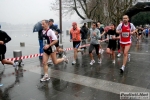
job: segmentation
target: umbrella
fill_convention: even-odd
[[[41,21],[39,22],[34,25],[33,32],[38,32],[43,29],[41,23]]]
[[[93,22],[93,20],[91,19],[85,19],[81,21],[81,25],[83,23]]]
[[[107,31],[111,29],[111,27],[110,26],[106,26],[104,29],[105,32],[109,32]]]

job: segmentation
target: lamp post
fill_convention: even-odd
[[[60,32],[61,30],[60,39],[60,44],[62,44],[62,0],[59,0],[59,12],[60,24]]]

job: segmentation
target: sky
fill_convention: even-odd
[[[53,2],[56,0],[0,0],[0,22],[4,22],[14,24],[34,24],[39,21],[43,19],[48,19],[53,18],[57,23],[59,20],[58,12],[57,14],[56,11],[54,11],[50,10],[51,2]],[[71,21],[80,20],[78,19],[82,20],[75,14],[66,18],[63,17],[63,21],[68,20],[66,21]]]

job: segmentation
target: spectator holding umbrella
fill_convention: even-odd
[[[53,30],[56,30],[57,28],[54,24],[54,20],[53,19],[49,19],[49,28]]]

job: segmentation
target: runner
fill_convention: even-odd
[[[6,32],[5,32],[1,30],[0,31],[0,62],[1,60],[2,64],[5,64],[14,65],[12,66],[17,67],[18,66],[18,62],[14,62],[14,63],[10,61],[5,59],[5,54],[7,50],[6,47],[6,43],[8,43],[11,39]]]
[[[42,23],[43,31],[43,35],[44,39],[43,40],[45,44],[44,48],[42,49],[44,49],[43,58],[44,73],[45,75],[42,77],[40,81],[46,81],[50,80],[49,76],[48,75],[48,67],[47,63],[50,56],[51,56],[53,63],[56,64],[60,63],[64,61],[67,63],[68,63],[68,58],[67,60],[66,56],[62,56],[64,57],[60,59],[57,59],[55,49],[56,51],[56,48],[54,44],[56,44],[58,40],[57,39],[56,34],[55,36],[54,30],[53,32],[50,28],[49,30],[49,25],[47,24],[49,24],[48,20],[43,20]]]
[[[117,57],[120,57],[121,56],[120,43],[120,39],[117,40],[118,53]],[[120,20],[120,24],[121,23],[124,21]],[[117,38],[119,35],[120,34],[117,34]]]
[[[0,60],[3,65],[5,64],[12,65],[14,65],[12,66],[16,68],[19,64],[17,63],[19,62],[12,62],[8,60],[5,59],[5,54],[7,50],[6,46],[6,42],[7,44],[11,39],[6,32],[5,32],[1,30],[0,31]],[[3,86],[3,84],[0,84],[0,86]],[[0,27],[1,29],[1,25]]]
[[[104,30],[101,26],[100,22],[97,22],[97,27],[99,30],[101,35],[104,31]],[[101,44],[100,43],[99,53],[103,54],[104,51]],[[102,40],[102,37],[99,39]]]
[[[55,44],[57,52],[63,52],[63,53],[66,57],[66,50],[63,49],[59,47],[59,35],[61,33],[60,29],[56,29],[55,32],[55,34],[58,40],[58,42]]]
[[[108,46],[106,50],[107,53],[112,55],[113,59],[113,63],[115,64],[115,51],[117,46],[116,41],[121,38],[117,35],[115,27],[115,24],[111,24],[111,26],[110,24],[111,28],[108,32],[107,35],[107,39],[103,40],[102,41],[102,42],[105,41],[109,40]]]
[[[131,35],[133,35],[134,34],[136,29],[134,25],[131,23],[129,23],[129,17],[126,15],[124,15],[123,18],[123,23],[120,23],[117,28],[116,31],[119,35],[120,33],[120,44],[124,55],[123,58],[123,64],[121,68],[120,69],[121,73],[123,73],[125,69],[126,64],[128,57],[128,52],[131,46]]]
[[[89,49],[89,53],[91,60],[90,65],[93,65],[95,62],[95,60],[94,60],[92,52],[94,48],[95,48],[97,56],[98,56],[98,63],[102,63],[102,61],[99,51],[100,43],[99,42],[100,36],[100,32],[97,28],[97,23],[95,22],[93,22],[92,27],[89,32],[90,36],[89,40],[90,39],[91,40]]]
[[[76,64],[77,54],[79,52],[81,52],[83,54],[84,49],[78,49],[80,45],[81,39],[81,33],[84,34],[84,32],[77,27],[77,23],[75,22],[73,22],[72,25],[72,27],[70,31],[70,42],[73,42],[74,54],[74,59],[72,63],[72,65],[75,65]]]
[[[137,32],[136,30],[137,34],[137,41],[140,41],[141,39],[141,38],[143,31],[142,27],[138,27]]]

